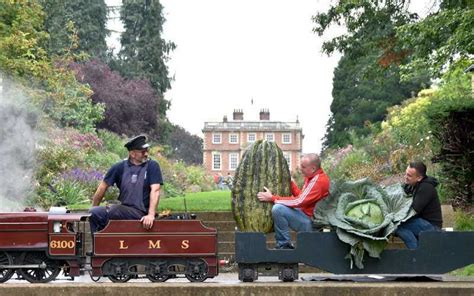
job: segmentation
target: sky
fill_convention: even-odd
[[[191,133],[202,137],[203,122],[222,121],[224,114],[231,120],[234,109],[244,109],[244,120],[257,120],[260,109],[270,109],[270,120],[295,122],[298,118],[304,133],[303,153],[320,152],[321,146],[330,112],[333,71],[340,57],[338,53],[329,57],[321,52],[322,44],[325,40],[343,33],[343,28],[332,27],[323,38],[312,32],[314,24],[310,18],[318,12],[326,12],[333,1],[322,0],[161,0],[166,20],[163,31],[164,39],[175,43],[177,47],[170,55],[171,60],[167,62],[170,76],[174,77],[171,90],[165,92],[165,98],[171,102],[171,107],[167,114],[171,122],[181,126]],[[119,44],[119,33],[109,36],[108,44]],[[119,19],[110,21],[108,27],[120,31]],[[120,3],[120,0],[106,0],[108,5]],[[426,5],[424,1],[416,1],[417,5]]]
[[[292,1],[284,0],[198,0],[161,0],[166,20],[163,32],[164,39],[175,43],[177,47],[170,55],[169,72],[174,78],[171,89],[165,93],[165,98],[171,102],[171,107],[167,114],[170,121],[183,127],[192,134],[202,137],[203,122],[222,121],[224,114],[231,120],[234,109],[244,109],[244,120],[257,120],[260,109],[270,109],[270,120],[295,122],[298,118],[304,133],[303,152],[320,152],[321,142],[330,111],[333,70],[339,59],[339,54],[329,57],[321,52],[322,38],[312,32],[313,24],[311,17],[319,11],[326,11],[331,1],[305,0]],[[118,42],[118,33],[110,37],[109,42]],[[115,2],[108,0],[108,4]]]

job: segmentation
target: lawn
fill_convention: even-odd
[[[207,192],[189,193],[182,197],[160,198],[158,209],[158,213],[164,210],[171,210],[172,212],[179,211],[185,211],[184,201],[186,201],[186,206],[188,211],[231,211],[231,192],[227,190],[225,191],[215,191]],[[66,207],[72,210],[86,211],[90,208],[91,204],[75,204]]]
[[[183,197],[178,197],[166,198],[160,199],[158,209],[159,213],[164,210],[179,211],[185,211],[185,202],[188,211],[231,211],[231,195],[230,191],[212,191],[210,192],[205,192],[191,193],[187,194]]]

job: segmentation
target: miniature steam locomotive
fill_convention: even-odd
[[[156,220],[152,228],[146,231],[138,220],[113,220],[102,230],[91,236],[87,222],[88,214],[32,212],[12,213],[0,213],[0,283],[8,281],[15,273],[21,278],[33,283],[44,283],[54,280],[62,270],[66,276],[75,277],[88,271],[93,279],[104,276],[115,282],[126,282],[131,279],[146,276],[151,282],[163,282],[171,278],[184,275],[189,281],[200,282],[218,275],[219,267],[216,229],[205,227],[201,222],[185,214],[180,219]],[[379,274],[428,275],[441,274],[474,263],[474,232],[428,232],[420,234],[420,245],[417,250],[401,249],[384,250],[380,259],[367,258],[364,269],[351,268],[345,257],[349,250],[348,245],[340,241],[334,232],[297,232],[295,249],[281,250],[268,249],[265,234],[261,233],[235,231],[235,262],[238,266],[239,280],[246,282],[257,280],[259,274],[270,273],[277,274],[281,281],[293,281],[297,279],[299,265],[304,264],[335,274]]]
[[[54,214],[43,212],[19,212],[15,213],[0,213],[0,283],[8,280],[16,273],[22,278],[32,283],[44,283],[55,279],[62,270],[66,276],[78,276],[88,269],[92,277],[107,276],[112,282],[125,282],[144,274],[151,282],[162,282],[178,275],[184,275],[189,281],[200,282],[218,275],[217,242],[217,230],[205,227],[200,221],[191,218],[171,220],[156,220],[151,230],[145,230],[139,221],[125,220],[110,221],[106,228],[94,234],[90,243],[86,239],[91,236],[88,230],[87,214],[72,214],[68,213]]]

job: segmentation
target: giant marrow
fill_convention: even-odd
[[[274,195],[287,196],[291,194],[290,185],[291,177],[287,163],[280,148],[273,142],[269,142],[265,140],[259,140],[247,148],[237,168],[234,179],[232,190],[232,210],[237,226],[240,231],[253,232],[262,232],[267,233],[273,231],[273,221],[271,215],[272,202],[260,202],[257,197],[257,193],[264,190],[263,187],[267,187]]]

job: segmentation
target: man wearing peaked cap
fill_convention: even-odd
[[[92,207],[90,210],[91,215],[89,219],[92,232],[99,231],[105,227],[109,220],[120,220],[135,219],[141,221],[144,228],[148,229],[152,228],[155,217],[155,211],[158,204],[160,192],[160,188],[163,183],[162,173],[159,164],[155,161],[148,158],[149,146],[146,136],[140,135],[129,140],[124,146],[128,151],[128,158],[115,164],[111,167],[98,187],[93,197]],[[120,204],[107,207],[99,206],[108,188],[108,187],[116,185],[120,191],[119,198]]]
[[[147,139],[146,136],[142,135],[139,135],[129,140],[124,146],[125,147],[126,147],[128,151],[135,150],[140,150],[149,148],[150,146],[147,142],[146,144]]]

